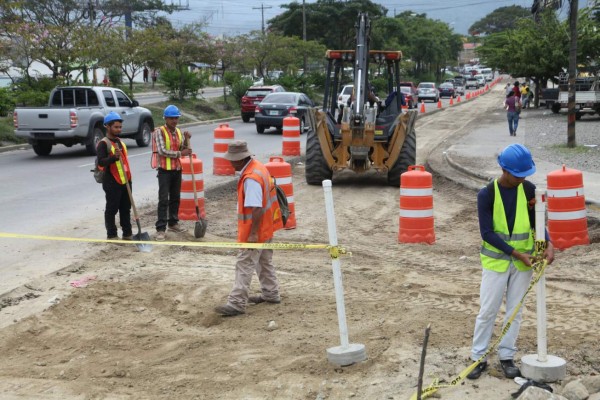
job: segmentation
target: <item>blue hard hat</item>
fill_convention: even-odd
[[[119,114],[113,111],[109,113],[104,117],[104,125],[108,125],[110,123],[115,121],[119,121],[122,122],[123,120]]]
[[[536,168],[530,152],[526,147],[520,144],[511,144],[504,149],[498,156],[498,162],[502,169],[506,170],[512,175],[519,178],[523,178],[532,175],[536,172]]]
[[[164,112],[163,117],[168,118],[174,118],[182,116],[179,110],[175,105],[168,105],[164,110]]]

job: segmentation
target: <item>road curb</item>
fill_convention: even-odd
[[[27,143],[22,143],[24,144],[19,144],[3,146],[0,147],[0,153],[2,153],[10,151],[24,149],[24,150],[27,149],[31,148],[31,145]]]

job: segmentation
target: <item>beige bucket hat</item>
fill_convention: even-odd
[[[235,141],[230,142],[228,146],[228,151],[225,153],[224,158],[230,161],[237,161],[242,160],[253,155],[249,152],[247,144],[245,141],[237,140],[233,140]]]

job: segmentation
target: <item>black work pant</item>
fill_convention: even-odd
[[[106,206],[104,214],[105,224],[107,232],[107,237],[114,237],[118,236],[116,223],[115,222],[117,212],[119,213],[120,225],[123,232],[123,236],[132,236],[131,211],[131,202],[127,190],[126,185],[119,184],[110,173],[106,173],[102,186],[105,192],[106,202]]]
[[[159,187],[158,202],[158,219],[156,223],[156,231],[166,231],[167,225],[172,226],[177,224],[179,220],[178,215],[180,203],[180,194],[182,178],[182,170],[170,170],[158,169],[158,173],[157,175]]]

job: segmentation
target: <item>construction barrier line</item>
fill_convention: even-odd
[[[426,388],[421,391],[421,400],[429,397],[439,389],[442,388],[457,386],[471,372],[497,347],[510,328],[515,317],[520,309],[523,305],[526,297],[541,278],[548,264],[547,259],[538,259],[532,264],[535,275],[530,283],[528,288],[522,297],[519,303],[513,312],[502,330],[500,335],[497,339],[479,359],[475,361],[461,372],[448,384],[440,385],[437,378]],[[541,255],[546,247],[546,241],[536,241],[535,246],[537,251],[539,251]],[[414,393],[409,400],[416,400],[418,394]]]
[[[328,244],[313,244],[291,243],[249,243],[227,242],[192,242],[150,241],[96,239],[80,238],[23,234],[0,232],[0,238],[24,239],[73,242],[96,243],[130,244],[146,244],[172,246],[219,248],[239,248],[285,250],[301,250],[328,249],[332,259],[337,259],[341,255],[353,255],[347,249],[341,246],[332,246]]]

